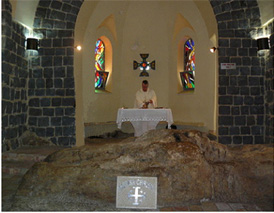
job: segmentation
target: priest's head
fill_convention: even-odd
[[[147,80],[143,80],[142,85],[142,89],[145,93],[147,91],[149,84]]]

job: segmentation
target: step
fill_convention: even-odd
[[[28,161],[39,162],[44,160],[47,156],[48,155],[32,154],[15,153],[6,153],[2,154],[2,160],[6,160],[23,161]]]
[[[6,160],[2,160],[2,174],[17,175],[24,175],[35,163],[36,162],[30,161],[22,161]]]
[[[62,149],[64,149],[62,147],[52,146],[46,146],[42,147],[22,147],[8,152],[2,153],[2,174],[17,175],[24,175],[34,164],[34,163],[43,161],[47,156],[53,153]]]
[[[49,155],[53,153],[62,149],[64,149],[62,147],[52,146],[47,146],[43,147],[23,147],[7,152],[2,153],[2,160],[30,161],[38,162],[42,161]]]

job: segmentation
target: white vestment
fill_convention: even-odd
[[[155,93],[154,90],[148,88],[146,92],[144,92],[142,88],[136,92],[136,97],[135,101],[134,108],[142,108],[144,104],[144,102],[147,102],[151,100],[153,101],[153,103],[148,105],[148,108],[153,108],[157,107],[157,98]]]

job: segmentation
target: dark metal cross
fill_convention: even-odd
[[[150,74],[146,71],[149,70],[150,70],[150,68],[154,70],[155,70],[156,64],[155,60],[151,62],[148,62],[146,59],[148,58],[149,54],[140,54],[140,55],[143,60],[139,64],[138,62],[134,60],[133,63],[133,69],[135,70],[139,67],[142,71],[139,76],[142,77],[148,77],[149,75]]]

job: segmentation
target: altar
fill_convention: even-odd
[[[122,108],[118,110],[116,123],[117,123],[119,129],[121,129],[122,125],[123,122],[130,121],[132,124],[134,128],[134,136],[137,137],[141,136],[141,135],[150,130],[155,129],[156,129],[157,125],[160,121],[165,121],[168,123],[168,127],[170,130],[170,127],[173,122],[173,118],[171,109],[162,108],[160,109],[124,109]]]

